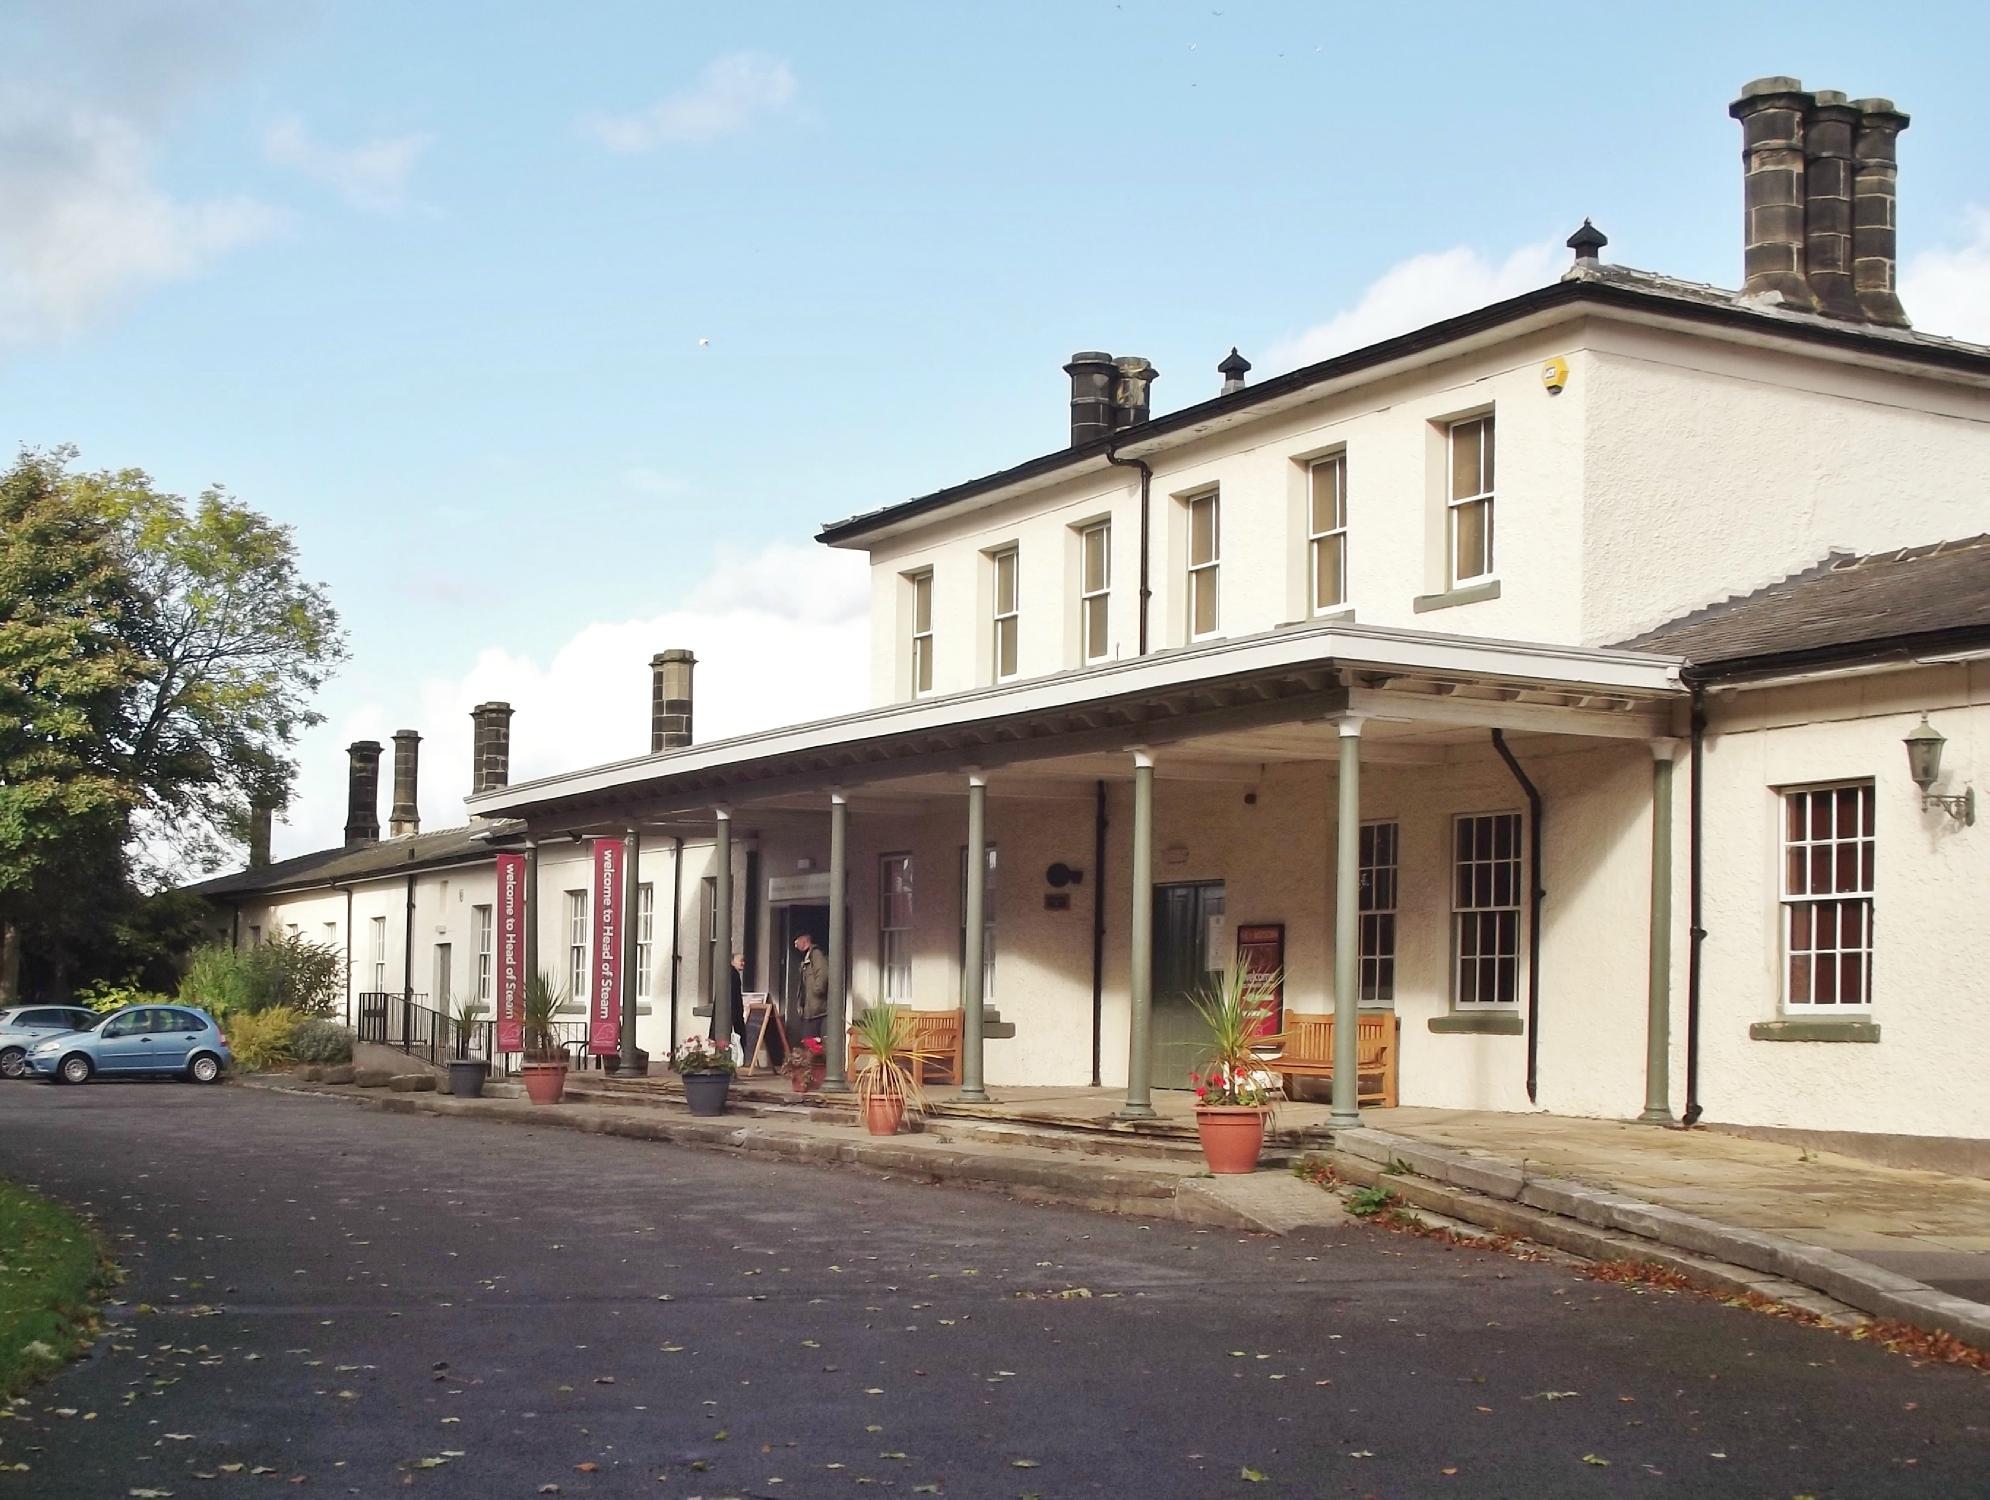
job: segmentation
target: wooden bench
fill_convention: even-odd
[[[1397,1081],[1399,1018],[1392,1012],[1362,1011],[1356,1020],[1358,1103],[1395,1107],[1399,1101]],[[1334,1015],[1287,1012],[1283,1019],[1281,1054],[1264,1059],[1265,1070],[1283,1075],[1288,1096],[1297,1075],[1331,1080],[1334,1070]]]
[[[922,1055],[921,1080],[957,1084],[961,1081],[964,1045],[964,1011],[958,1008],[951,1010],[926,1010],[902,1006],[894,1008],[909,1017],[910,1043],[912,1050]],[[869,1051],[852,1034],[850,1042],[850,1068],[854,1075],[857,1056]]]

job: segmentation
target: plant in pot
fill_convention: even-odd
[[[923,1068],[932,1055],[915,1048],[910,1018],[901,1007],[874,1004],[858,1012],[849,1028],[857,1049],[853,1080],[859,1106],[868,1130],[875,1135],[897,1134],[908,1107],[916,1114],[924,1113],[926,1103],[921,1080]]]
[[[473,1098],[481,1096],[489,1066],[485,1059],[473,1055],[475,1035],[479,1020],[479,1006],[474,1000],[465,998],[455,1001],[452,1017],[453,1048],[448,1067],[450,1091],[454,1097]]]
[[[1271,1024],[1279,979],[1276,973],[1250,972],[1239,963],[1220,981],[1209,984],[1193,1000],[1206,1029],[1207,1056],[1200,1069],[1190,1075],[1196,1099],[1195,1116],[1205,1161],[1213,1174],[1241,1174],[1256,1170],[1279,1089],[1277,1077],[1266,1072],[1257,1049],[1278,1044]]]
[[[528,977],[524,992],[524,1035],[523,1078],[529,1099],[536,1104],[558,1104],[562,1098],[568,1066],[567,1054],[556,1038],[555,1027],[557,1013],[564,1002],[564,992],[547,974],[539,973]]]
[[[731,1078],[737,1066],[730,1043],[706,1037],[693,1036],[673,1050],[670,1060],[671,1069],[680,1076],[689,1108],[694,1116],[717,1116],[725,1112]]]
[[[810,1091],[819,1080],[824,1066],[824,1057],[821,1040],[814,1037],[805,1037],[790,1046],[783,1061],[781,1070],[788,1078],[792,1091],[797,1094],[804,1094]]]

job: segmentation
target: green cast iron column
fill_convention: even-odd
[[[1134,752],[1130,943],[1129,990],[1129,1062],[1126,1098],[1117,1116],[1130,1119],[1148,1119],[1156,1116],[1150,1097],[1151,1061],[1153,873],[1153,756],[1146,750]]]
[[[640,978],[638,971],[638,932],[640,891],[639,872],[641,837],[640,829],[632,825],[626,831],[625,863],[622,889],[623,959],[621,970],[621,1002],[622,1018],[618,1068],[632,1075],[637,1068],[637,1027]]]
[[[1331,1126],[1342,1128],[1360,1126],[1358,1063],[1359,940],[1360,735],[1363,720],[1350,716],[1338,720],[1339,740],[1334,987],[1334,1016]]]
[[[829,913],[827,938],[830,979],[827,1016],[824,1029],[825,1063],[824,1090],[831,1092],[847,1092],[847,958],[845,946],[847,936],[846,879],[848,806],[843,793],[830,794]]]
[[[1646,1100],[1640,1121],[1671,1124],[1669,1105],[1669,996],[1672,870],[1671,865],[1673,762],[1677,747],[1672,740],[1653,741],[1652,830],[1646,1082]]]
[[[711,991],[714,1036],[729,1046],[733,1035],[731,991],[732,928],[731,815],[729,808],[715,808],[714,876],[715,880],[714,903]],[[742,1066],[751,1066],[752,1059],[742,1059]]]
[[[524,914],[524,979],[528,984],[538,973],[539,936],[538,932],[539,910],[539,895],[538,891],[539,869],[538,846],[535,838],[529,836],[525,839],[523,880]]]
[[[986,845],[986,778],[978,772],[968,773],[968,819],[965,874],[963,988],[963,1054],[961,1082],[957,1097],[963,1102],[987,1102],[988,1096],[983,1084],[984,1002],[984,925]]]

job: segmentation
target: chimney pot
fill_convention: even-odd
[[[652,679],[651,754],[689,746],[693,741],[693,674],[696,664],[695,655],[687,648],[671,648],[656,654],[651,661]]]
[[[472,795],[503,788],[508,785],[509,749],[509,724],[514,711],[506,701],[490,701],[476,706],[471,712],[473,731]]]
[[[251,804],[248,843],[248,869],[253,870],[265,868],[271,863],[272,837],[274,808],[267,803],[261,801]]]
[[[1911,326],[1897,294],[1897,136],[1911,121],[1886,98],[1864,98],[1851,103],[1859,116],[1853,143],[1851,266],[1853,293],[1860,311],[1869,321],[1895,327]]]
[[[1750,81],[1729,109],[1743,129],[1745,251],[1743,294],[1753,297],[1776,297],[1784,306],[1811,311],[1815,304],[1806,276],[1805,246],[1806,162],[1804,144],[1806,119],[1813,102],[1795,78],[1776,76]]]
[[[1228,356],[1218,364],[1218,371],[1223,378],[1220,393],[1227,396],[1246,387],[1246,376],[1252,368],[1251,362],[1241,356],[1236,346],[1233,346]]]
[[[394,733],[394,765],[393,798],[390,810],[389,834],[396,838],[414,835],[419,832],[419,820],[417,786],[420,734],[413,730],[405,729]]]
[[[1127,356],[1115,361],[1113,426],[1115,430],[1145,423],[1150,418],[1151,386],[1160,374],[1145,357]]]
[[[1805,124],[1805,276],[1820,312],[1839,318],[1856,319],[1862,316],[1853,289],[1852,265],[1854,136],[1860,115],[1839,91],[1817,91]]]
[[[1576,263],[1599,261],[1599,251],[1609,243],[1606,235],[1595,227],[1589,218],[1585,217],[1582,224],[1564,243],[1574,251],[1574,259]]]
[[[1115,394],[1118,372],[1112,356],[1102,351],[1079,351],[1064,368],[1071,380],[1070,411],[1070,445],[1076,447],[1111,434],[1114,427]]]
[[[379,765],[382,749],[378,741],[364,740],[349,745],[349,803],[344,842],[347,847],[370,845],[379,841],[378,800]]]

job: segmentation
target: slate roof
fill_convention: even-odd
[[[524,833],[524,824],[513,819],[483,824],[437,830],[356,847],[341,847],[300,855],[257,869],[224,874],[183,888],[189,893],[214,898],[387,877],[491,855],[509,838]]]
[[[1975,636],[1990,640],[1990,533],[1970,538],[1865,555],[1835,553],[1803,571],[1748,594],[1715,603],[1619,644],[1624,648],[1681,655],[1702,671],[1731,671],[1786,658],[1829,660],[1889,646],[1928,650]]]

